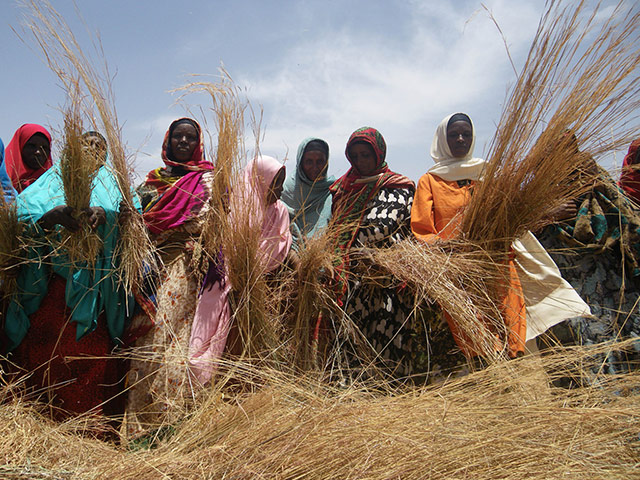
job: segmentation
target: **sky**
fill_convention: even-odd
[[[208,75],[207,81],[217,81],[222,64],[257,112],[263,109],[261,152],[285,161],[289,169],[294,167],[298,144],[309,135],[325,139],[330,145],[329,173],[338,176],[349,168],[343,150],[351,132],[364,125],[378,128],[387,142],[387,161],[391,169],[417,180],[433,164],[428,152],[436,127],[447,114],[462,111],[472,116],[477,132],[475,156],[484,156],[497,125],[507,93],[517,78],[505,49],[505,40],[517,70],[522,66],[544,9],[543,0],[459,0],[448,2],[437,0],[282,0],[270,2],[259,0],[191,0],[182,2],[163,0],[77,0],[50,0],[54,8],[63,16],[87,54],[94,52],[92,39],[99,37],[111,73],[118,117],[136,173],[140,176],[161,165],[160,153],[163,136],[172,120],[193,112],[200,121],[202,107],[210,125],[214,125],[208,97],[190,96],[180,102],[173,90],[193,80],[192,74]],[[66,95],[57,77],[47,66],[31,35],[22,30],[25,9],[13,0],[1,0],[4,8],[0,28],[0,50],[5,72],[0,77],[3,114],[0,118],[0,136],[6,145],[22,123],[39,123],[60,132]],[[490,11],[502,30],[503,38],[483,5]],[[247,149],[255,143],[247,127]],[[612,161],[621,164],[623,152]]]

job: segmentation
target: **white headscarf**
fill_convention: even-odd
[[[472,158],[476,137],[474,125],[470,118],[472,131],[472,140],[468,153],[463,157],[454,157],[451,152],[447,140],[447,130],[448,122],[454,114],[450,114],[438,126],[434,135],[430,153],[435,163],[436,164],[427,171],[447,181],[470,180],[479,180],[486,163],[484,159],[476,158]]]

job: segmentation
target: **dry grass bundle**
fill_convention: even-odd
[[[464,242],[449,242],[445,246],[404,241],[390,248],[373,250],[374,261],[389,274],[411,286],[417,293],[416,304],[436,302],[441,308],[449,314],[471,342],[472,349],[490,360],[501,358],[496,352],[496,336],[491,332],[499,332],[502,338],[506,338],[504,323],[495,295],[496,285],[504,282],[505,269],[503,265],[494,262],[489,254],[479,249],[472,249]]]
[[[119,278],[127,291],[140,284],[144,263],[154,260],[150,254],[152,246],[142,218],[135,208],[131,179],[132,171],[127,159],[115,107],[108,69],[105,62],[103,73],[96,70],[81,48],[74,35],[62,17],[55,10],[48,1],[26,0],[24,4],[28,12],[27,19],[27,27],[33,35],[50,67],[63,83],[64,87],[70,94],[74,91],[76,78],[80,79],[93,101],[93,107],[85,103],[83,107],[88,118],[93,118],[94,107],[100,120],[109,146],[111,163],[125,207],[129,213],[121,226],[118,253],[120,258],[119,267]]]
[[[76,90],[70,93],[70,104],[64,114],[64,141],[60,161],[60,175],[64,192],[65,204],[73,209],[77,219],[81,220],[90,206],[93,184],[101,165],[92,152],[88,152],[83,140],[83,128],[82,115],[80,109],[79,87],[76,82]],[[72,264],[83,262],[93,265],[102,247],[102,243],[100,238],[85,221],[81,221],[81,229],[76,232],[65,231],[62,241]]]
[[[8,302],[17,289],[17,270],[21,257],[21,247],[20,240],[23,230],[23,224],[19,222],[15,203],[6,203],[4,195],[0,195],[0,287],[3,298],[1,299]]]
[[[199,242],[206,258],[216,263],[220,252],[224,259],[225,269],[232,287],[230,298],[234,326],[230,335],[228,349],[232,354],[245,358],[272,357],[280,354],[281,318],[279,303],[271,293],[272,285],[277,285],[277,280],[269,281],[260,249],[262,205],[258,205],[249,180],[241,174],[241,165],[244,155],[244,114],[247,104],[241,100],[238,91],[229,75],[222,69],[223,78],[220,83],[196,82],[188,84],[177,90],[189,93],[205,92],[210,96],[215,120],[218,142],[215,157],[215,171],[212,185],[209,209],[205,218]],[[259,125],[254,121],[255,136],[259,139]]]
[[[278,303],[271,293],[271,285],[277,285],[277,278],[268,279],[260,248],[260,242],[262,225],[251,217],[256,208],[250,205],[255,200],[241,195],[241,189],[248,189],[247,185],[236,185],[231,201],[232,209],[235,213],[232,226],[226,233],[222,249],[232,288],[230,298],[234,326],[237,330],[238,339],[231,338],[230,351],[243,357],[271,357],[280,353],[281,342],[280,337],[282,321]],[[242,211],[240,205],[244,206],[247,210]],[[233,206],[236,201],[239,205]]]
[[[293,277],[288,284],[284,284],[281,288],[283,298],[291,298],[290,315],[287,343],[291,344],[291,350],[293,354],[293,364],[303,370],[323,369],[329,355],[326,334],[318,332],[320,315],[337,309],[333,292],[329,291],[325,277],[328,277],[335,263],[335,249],[333,243],[334,235],[328,231],[324,231],[304,240],[299,246],[297,253],[297,269],[291,272]]]
[[[209,94],[212,104],[211,110],[215,117],[215,129],[217,133],[217,144],[214,156],[215,169],[213,181],[211,188],[210,204],[207,213],[199,242],[210,259],[215,259],[224,242],[222,233],[230,228],[228,216],[229,204],[229,197],[231,190],[232,180],[238,176],[244,152],[243,138],[244,132],[244,111],[246,106],[240,98],[236,87],[228,72],[221,68],[222,80],[216,84],[208,82],[192,82],[176,90],[192,94],[202,92]]]
[[[619,145],[626,144],[638,133],[637,110],[640,100],[640,15],[636,5],[621,2],[610,17],[603,19],[598,9],[591,11],[585,1],[575,2],[551,1],[540,23],[526,62],[507,100],[496,134],[491,143],[483,182],[475,188],[471,202],[465,213],[462,229],[470,241],[478,243],[488,250],[505,251],[512,241],[528,229],[535,231],[549,222],[549,213],[588,188],[593,176],[592,172],[576,180],[575,171],[589,170],[590,155],[596,158]],[[586,155],[581,155],[569,139],[560,140],[568,128],[575,134]]]
[[[361,385],[342,390],[319,384],[314,376],[308,378],[242,364],[226,365],[243,373],[262,391],[229,397],[215,394],[153,450],[125,452],[114,446],[74,434],[82,424],[81,420],[54,426],[18,403],[0,405],[0,430],[4,440],[0,448],[3,472],[49,474],[51,478],[325,478],[404,478],[544,479],[553,478],[631,479],[637,476],[640,418],[639,375],[612,376],[596,388],[554,389],[539,376],[539,367],[563,374],[607,347],[577,349],[495,365],[467,377],[432,387],[391,392],[379,385]]]

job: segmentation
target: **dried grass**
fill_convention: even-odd
[[[17,269],[21,261],[21,240],[23,229],[23,225],[19,222],[15,203],[7,203],[2,195],[0,195],[0,285],[2,296],[0,300],[0,304],[9,302],[17,290]]]
[[[62,16],[58,14],[48,1],[25,0],[27,29],[31,32],[52,71],[58,76],[67,92],[72,96],[79,77],[94,105],[84,102],[82,107],[86,116],[92,119],[97,130],[98,122],[93,114],[96,112],[108,143],[111,163],[123,201],[124,206],[130,213],[120,227],[120,236],[117,250],[120,260],[118,267],[119,279],[127,291],[141,284],[144,263],[155,262],[155,257],[151,255],[152,245],[142,217],[136,210],[131,180],[132,170],[128,162],[115,107],[114,96],[111,87],[109,72],[105,61],[103,73],[96,69],[85,55],[77,40]],[[103,52],[99,50],[99,55],[104,58]]]
[[[471,342],[470,348],[492,361],[505,358],[496,349],[496,338],[493,332],[502,332],[502,338],[507,338],[499,306],[495,296],[496,285],[504,282],[505,269],[501,264],[495,263],[489,254],[478,248],[470,248],[469,243],[452,241],[446,244],[432,245],[406,240],[390,248],[374,250],[373,255],[375,261],[386,273],[408,284],[416,293],[416,304],[435,303],[450,315]]]
[[[215,160],[216,169],[213,180],[209,209],[205,218],[199,242],[205,260],[215,261],[221,251],[232,288],[230,299],[232,311],[232,332],[230,336],[228,350],[238,358],[271,359],[280,354],[280,342],[282,325],[278,302],[271,302],[270,288],[277,284],[275,279],[269,280],[261,258],[260,245],[262,225],[256,221],[256,213],[262,209],[246,185],[241,170],[245,151],[243,142],[245,123],[244,114],[247,104],[241,100],[238,91],[229,75],[223,69],[220,83],[196,82],[188,84],[178,90],[191,94],[201,92],[207,93],[211,99],[218,139]],[[253,119],[254,134],[259,138],[259,124]]]
[[[82,114],[80,110],[80,94],[79,87],[76,81],[74,92],[68,92],[70,96],[70,104],[65,111],[64,120],[64,141],[60,161],[60,175],[64,192],[65,204],[74,209],[75,217],[81,221],[81,228],[76,232],[64,231],[61,240],[72,264],[85,263],[93,265],[102,247],[102,242],[98,234],[82,219],[86,214],[86,209],[90,208],[93,184],[101,165],[98,158],[88,153],[83,140],[83,127]]]
[[[206,403],[176,427],[175,433],[161,441],[155,450],[127,452],[115,446],[78,435],[83,427],[82,419],[57,425],[39,417],[33,409],[16,402],[0,406],[0,432],[4,440],[0,448],[4,472],[39,472],[62,478],[359,478],[363,479],[402,478],[546,479],[551,478],[631,479],[638,476],[640,409],[638,398],[640,376],[633,374],[608,378],[597,387],[568,390],[549,388],[539,369],[565,375],[607,349],[625,347],[609,345],[595,348],[580,348],[496,365],[461,379],[426,388],[390,391],[375,385],[357,385],[345,390],[320,384],[313,378],[239,364],[226,365],[245,376],[261,391],[228,396],[213,390]]]
[[[477,185],[464,217],[462,229],[467,239],[482,246],[485,250],[503,252],[507,250],[512,241],[527,230],[536,231],[550,222],[550,213],[568,200],[576,197],[590,187],[593,177],[590,160],[629,142],[638,134],[638,108],[640,104],[640,15],[636,5],[621,2],[610,17],[603,19],[600,9],[590,10],[585,1],[573,2],[550,1],[547,10],[541,20],[526,62],[507,100],[495,135],[490,145],[484,181]],[[586,155],[580,155],[569,141],[558,142],[567,128],[574,132]],[[575,171],[590,172],[575,179]]]

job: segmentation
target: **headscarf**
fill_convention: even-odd
[[[328,162],[329,156],[329,145],[323,140],[318,138],[310,137],[302,141],[298,148],[296,169],[294,173],[288,177],[284,185],[282,200],[288,208],[294,240],[294,244],[299,242],[303,238],[311,236],[320,229],[326,226],[331,216],[331,197],[329,188],[334,183],[335,177],[326,177],[326,171],[315,181],[309,179],[302,167],[302,159],[306,151],[321,151],[325,154]]]
[[[638,170],[640,167],[640,162],[634,163],[635,157],[639,154],[640,146],[640,138],[631,143],[627,154],[624,159],[622,172],[619,183],[620,186],[630,198],[640,203],[640,171]]]
[[[471,119],[465,114],[458,113],[447,116],[438,126],[435,132],[431,147],[430,154],[436,164],[428,170],[428,172],[441,178],[446,181],[471,180],[478,180],[480,177],[485,164],[485,160],[478,158],[472,158],[476,136],[475,128]],[[459,119],[464,121],[465,116],[472,128],[472,140],[468,153],[463,157],[453,157],[447,141],[447,131],[451,118],[455,121]]]
[[[187,118],[182,118],[172,122],[165,136],[162,149],[162,159],[165,165],[179,167],[189,171],[183,176],[169,176],[161,174],[164,168],[159,168],[150,172],[147,176],[144,185],[155,189],[157,195],[145,208],[143,215],[145,222],[151,233],[156,234],[167,230],[176,228],[197,216],[209,197],[209,193],[201,181],[205,172],[214,170],[213,164],[205,159],[203,147],[203,136],[201,128],[195,120]],[[189,123],[195,127],[199,137],[199,142],[193,152],[190,161],[183,163],[175,162],[171,148],[170,139],[174,129],[182,123]]]
[[[6,166],[4,160],[4,144],[0,138],[0,183],[2,188],[2,192],[5,202],[8,203],[12,202],[17,194],[8,175],[6,171]]]
[[[378,130],[370,127],[363,127],[352,133],[347,143],[345,154],[352,167],[330,187],[333,198],[333,219],[336,224],[344,224],[356,221],[359,225],[368,203],[382,188],[415,188],[414,184],[409,178],[393,172],[389,169],[385,160],[386,154],[386,144],[383,137]],[[370,176],[363,177],[353,165],[349,156],[349,147],[358,142],[364,142],[372,147],[376,158],[376,167]],[[349,246],[355,237],[356,228],[351,239],[345,247]]]
[[[233,196],[234,221],[238,221],[239,216],[247,212],[252,225],[261,226],[260,249],[263,266],[267,271],[272,271],[284,261],[292,244],[292,236],[290,231],[289,214],[286,205],[280,200],[267,206],[266,200],[271,184],[280,171],[285,169],[284,165],[271,156],[259,155],[245,167],[243,182],[243,190]]]
[[[46,171],[52,166],[52,159],[50,154],[43,166],[37,169],[33,169],[24,164],[22,157],[22,150],[24,146],[31,137],[36,134],[44,135],[51,144],[51,134],[43,127],[36,124],[23,124],[15,133],[12,139],[7,146],[5,158],[5,167],[7,173],[11,179],[13,186],[19,193],[36,180]]]
[[[37,222],[49,210],[65,203],[61,178],[58,164],[46,172],[16,199],[18,219],[27,225],[27,233],[35,237],[34,241],[27,242],[27,261],[21,266],[17,280],[18,292],[9,305],[5,325],[10,350],[19,345],[30,327],[29,316],[37,311],[48,292],[49,279],[51,270],[66,279],[65,301],[71,312],[71,319],[76,325],[76,339],[96,329],[98,316],[104,311],[110,337],[115,340],[121,339],[128,313],[127,305],[133,306],[133,299],[128,297],[114,273],[119,261],[116,251],[119,236],[118,217],[119,205],[122,198],[116,179],[108,167],[101,166],[93,183],[90,205],[94,207],[102,207],[106,215],[106,222],[95,230],[102,241],[102,247],[92,267],[78,261],[74,266],[63,249],[52,248],[50,243],[41,239],[46,235]],[[47,238],[56,237],[57,233],[47,233]]]

